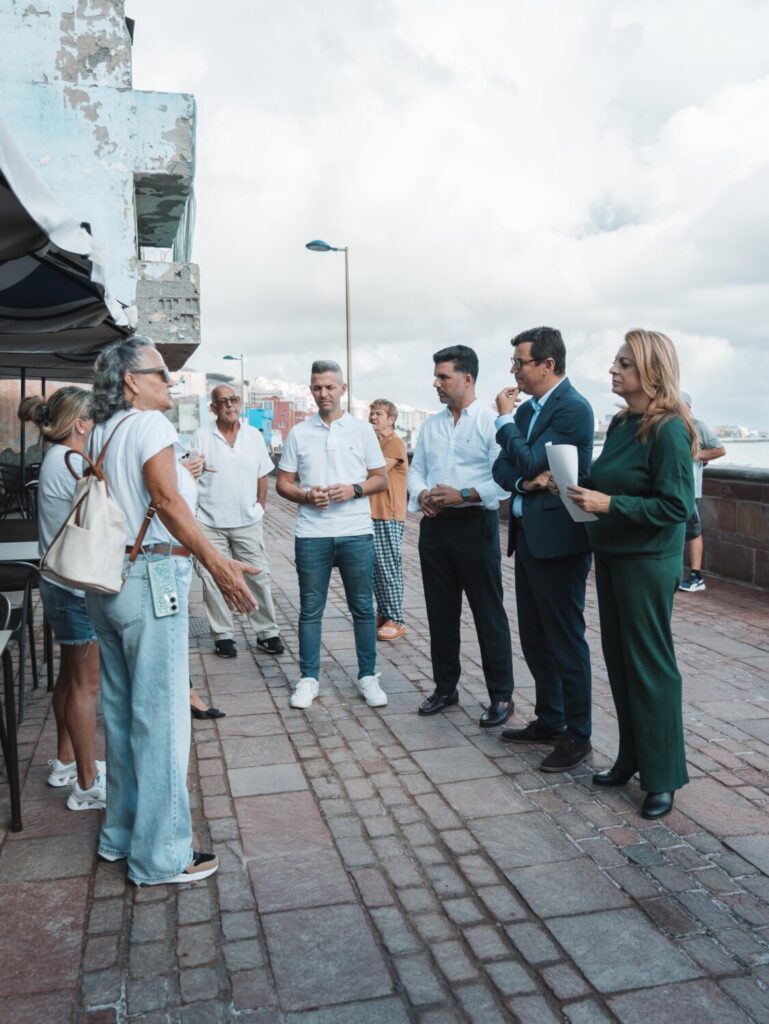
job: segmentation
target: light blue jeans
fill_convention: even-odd
[[[352,616],[358,664],[358,679],[374,674],[376,670],[376,622],[373,604],[373,571],[374,557],[373,536],[369,535],[335,538],[295,538],[295,554],[300,593],[300,611],[298,627],[301,676],[319,679],[322,623],[332,568],[337,565],[341,576],[349,609]]]
[[[127,858],[129,879],[137,884],[161,884],[185,869],[192,861],[192,830],[186,779],[190,746],[190,728],[188,654],[188,595],[192,566],[190,558],[174,557],[180,611],[174,616],[155,618],[147,571],[148,562],[165,556],[138,556],[119,595],[87,594],[86,602],[100,646],[101,688],[108,764],[106,817],[100,833],[99,850],[111,858]]]

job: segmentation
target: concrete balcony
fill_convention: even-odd
[[[182,263],[137,261],[138,275],[136,297],[138,316],[138,329],[156,342],[170,369],[175,370],[180,369],[200,343],[200,310],[199,269],[196,264]]]

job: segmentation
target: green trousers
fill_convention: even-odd
[[[682,715],[682,680],[677,666],[671,629],[673,598],[680,580],[680,557],[661,559],[629,558],[605,558],[595,555],[595,570],[603,651],[619,725],[619,750],[615,764],[617,769],[630,773],[639,772],[641,788],[648,792],[675,791],[688,782],[685,754]]]

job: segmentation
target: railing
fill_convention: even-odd
[[[715,466],[705,468],[701,511],[704,545],[703,572],[763,588],[769,589],[769,470]]]

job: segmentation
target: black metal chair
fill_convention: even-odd
[[[7,636],[12,618],[12,609],[10,601],[6,595],[0,593],[0,633],[7,633],[0,640],[3,675],[3,706],[0,710],[0,742],[6,766],[10,789],[11,805],[11,832],[18,832],[22,830],[21,806],[16,717],[14,704],[13,665],[8,643],[14,638]]]
[[[0,518],[6,517],[9,513],[14,512],[27,519],[25,502],[26,498],[25,489],[21,482],[21,475],[19,466],[7,463],[0,463]]]
[[[15,633],[18,640],[20,660],[19,670],[18,709],[18,722],[22,722],[24,717],[25,697],[26,643],[29,642],[33,682],[33,689],[37,689],[39,685],[36,648],[35,649],[32,597],[32,592],[38,584],[38,568],[30,562],[17,561],[0,563],[0,592],[22,592],[23,596],[21,604],[11,608],[10,629]],[[49,667],[53,659],[49,654]]]

